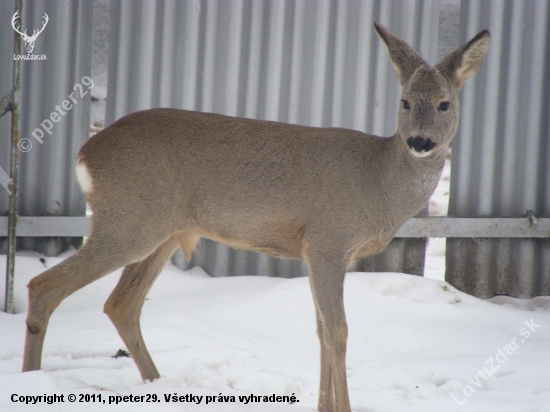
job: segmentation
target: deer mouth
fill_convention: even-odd
[[[426,156],[430,154],[432,150],[436,145],[430,138],[424,138],[420,136],[410,137],[407,140],[407,144],[415,156],[422,157]]]

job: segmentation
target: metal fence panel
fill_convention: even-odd
[[[546,0],[517,1],[511,0],[468,0],[461,3],[460,37],[463,43],[482,29],[489,29],[492,35],[489,53],[483,66],[465,89],[462,99],[462,116],[458,133],[453,146],[449,215],[457,217],[521,217],[530,209],[537,216],[550,216],[550,75],[550,3]],[[447,239],[447,266],[446,279],[457,288],[479,297],[487,297],[503,294],[524,298],[550,294],[550,239],[475,239]]]
[[[91,76],[91,29],[92,1],[62,1],[26,0],[24,4],[21,27],[29,33],[42,27],[45,12],[49,18],[48,24],[36,40],[33,55],[47,55],[47,61],[22,61],[21,122],[21,138],[29,139],[32,148],[20,156],[19,216],[85,216],[85,200],[75,179],[74,168],[78,151],[89,135],[90,101],[89,87],[81,81],[84,75]],[[13,43],[12,15],[15,11],[13,2],[2,2],[0,18],[1,84],[1,91],[5,93],[10,90],[9,81],[11,73],[6,62],[13,62],[13,52],[9,42]],[[19,238],[18,242],[19,248],[39,251],[49,255],[57,255],[70,243],[78,244],[82,238]],[[9,134],[2,119],[0,135],[0,148],[10,148]],[[7,193],[0,191],[0,213],[6,214]],[[76,101],[68,111],[61,106],[72,92]],[[6,158],[8,151],[0,150],[0,164],[6,171],[9,162]],[[42,144],[30,134],[41,128],[43,135]],[[52,127],[45,123],[51,134],[42,125],[48,119]],[[53,112],[59,113],[54,118],[57,122],[50,120]]]
[[[373,22],[380,22],[412,45],[431,63],[436,63],[437,51],[439,2],[435,0],[366,1],[310,0],[242,0],[132,1],[116,0],[111,5],[111,31],[106,125],[131,112],[154,107],[171,107],[315,126],[335,126],[355,129],[388,137],[396,132],[398,102],[400,97],[400,86],[383,46],[375,34]],[[200,264],[213,276],[240,274],[265,274],[283,276],[298,276],[307,273],[301,262],[286,262],[247,252],[233,251],[209,241],[203,241],[190,264]],[[399,263],[390,269],[422,275],[425,240],[399,240],[386,253],[368,266],[374,270],[389,270],[384,261],[408,262],[417,261],[415,265]],[[187,267],[180,252],[173,260],[183,268]]]

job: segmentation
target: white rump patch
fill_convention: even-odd
[[[83,192],[87,194],[91,193],[93,188],[92,181],[91,177],[85,164],[83,163],[77,163],[76,168],[76,176],[79,183]]]

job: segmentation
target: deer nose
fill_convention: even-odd
[[[430,138],[426,139],[420,136],[414,137],[408,137],[407,142],[408,146],[413,150],[419,153],[426,153],[432,150],[436,145]]]

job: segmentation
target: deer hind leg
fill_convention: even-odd
[[[135,362],[144,381],[159,378],[160,374],[156,368],[143,340],[140,325],[140,317],[143,304],[148,293],[154,282],[168,261],[179,246],[178,239],[173,236],[166,240],[152,253],[143,260],[126,266],[118,283],[106,302],[104,307],[104,311],[113,323]]]
[[[79,251],[62,262],[32,279],[28,285],[29,302],[23,366],[23,371],[40,370],[42,352],[45,334],[51,314],[63,300],[77,290],[125,265],[139,260],[151,252],[160,242],[151,237],[146,241],[138,242],[131,244],[121,241],[118,236],[105,236],[108,232],[102,229],[100,224],[96,224],[96,227],[89,239]]]
[[[320,339],[321,355],[321,374],[318,410],[324,412],[350,412],[345,363],[347,339],[347,326],[344,309],[343,298],[343,285],[346,265],[343,260],[336,256],[331,257],[330,253],[320,253],[315,256],[309,256],[308,261],[310,269],[310,283],[316,308],[317,324],[317,331]]]

